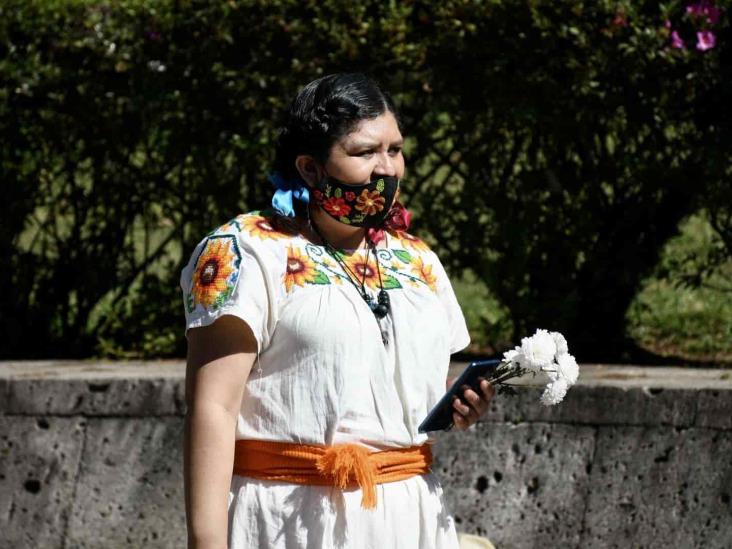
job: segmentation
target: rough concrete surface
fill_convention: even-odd
[[[591,461],[594,444],[593,428],[550,424],[499,424],[481,423],[468,433],[450,432],[440,438],[436,451],[436,472],[440,475],[448,503],[460,530],[488,537],[497,548],[520,547],[579,547],[584,506],[589,482],[587,464]]]
[[[184,411],[184,365],[178,361],[165,361],[146,363],[134,362],[105,363],[69,362],[56,365],[43,361],[26,364],[16,362],[0,363],[0,391],[2,380],[12,380],[12,390],[7,391],[7,399],[0,403],[0,413],[11,414],[98,415],[148,416],[153,415],[181,415]]]
[[[488,536],[498,549],[560,546],[581,548],[732,547],[732,381],[729,371],[605,366],[582,366],[580,380],[559,406],[547,408],[538,404],[538,388],[523,388],[517,397],[497,397],[481,422],[466,433],[453,431],[441,434],[435,449],[434,469],[442,481],[446,498],[460,531]],[[181,447],[185,366],[180,362],[91,363],[86,362],[0,362],[0,548],[183,547],[185,543]],[[452,372],[458,374],[465,364],[454,364]]]
[[[732,546],[732,438],[726,432],[704,429],[661,429],[653,427],[600,428],[597,439],[596,459],[593,464],[582,547],[626,547],[631,540],[634,547],[679,547],[728,548]]]
[[[70,517],[67,539],[68,546],[80,548],[115,547],[185,547],[185,531],[181,444],[183,423],[182,418],[106,419],[95,419],[88,420],[85,446],[77,484],[76,501]]]
[[[75,498],[76,480],[82,454],[85,418],[29,417],[0,417],[0,548],[11,548],[60,547],[66,535],[69,516]]]

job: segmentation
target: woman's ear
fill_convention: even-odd
[[[302,179],[307,182],[310,186],[314,186],[321,178],[322,180],[323,171],[319,164],[312,156],[306,155],[298,155],[295,160],[295,165]]]

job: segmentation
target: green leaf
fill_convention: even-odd
[[[380,191],[378,192],[383,192],[384,188],[385,188],[385,184],[383,179],[379,179],[376,185],[376,190]]]
[[[393,250],[394,255],[401,261],[404,263],[410,263],[412,259],[412,257],[410,253],[405,250]]]
[[[394,277],[387,275],[382,279],[384,289],[398,289],[402,288],[401,283]]]
[[[347,224],[351,224],[351,220],[348,217],[342,216],[339,218],[340,222]]]
[[[336,188],[334,192],[334,196],[338,198],[341,198],[342,196],[342,191],[340,188]]]
[[[313,279],[308,282],[310,282],[314,284],[331,284],[330,280],[326,274],[321,271],[318,270],[316,275]]]

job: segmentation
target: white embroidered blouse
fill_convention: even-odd
[[[327,445],[356,442],[374,450],[434,442],[416,428],[444,392],[450,355],[470,343],[465,322],[446,273],[436,255],[420,239],[403,232],[387,233],[385,247],[377,248],[376,258],[362,249],[341,255],[345,263],[361,277],[374,300],[381,286],[390,294],[390,314],[378,321],[340,266],[323,248],[298,235],[294,236],[275,231],[266,216],[257,212],[240,215],[207,236],[198,245],[180,276],[186,312],[186,329],[209,325],[222,315],[236,315],[249,325],[258,343],[259,356],[246,383],[235,438]],[[233,477],[230,498],[229,547],[316,547],[433,548],[458,547],[453,521],[443,504],[439,481],[431,474],[377,486],[378,509],[362,510],[360,489],[342,491],[331,487],[297,485]]]

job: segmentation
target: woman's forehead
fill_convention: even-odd
[[[353,131],[344,136],[341,141],[344,145],[371,144],[376,144],[384,142],[390,143],[397,142],[402,140],[402,136],[395,118],[391,112],[388,111],[383,114],[375,118],[362,120]]]

